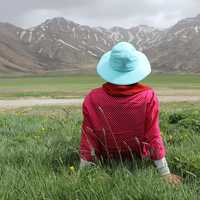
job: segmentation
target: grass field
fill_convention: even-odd
[[[0,78],[0,98],[5,99],[9,98],[28,97],[40,97],[63,98],[79,98],[84,96],[90,89],[95,87],[99,87],[103,82],[98,76],[94,75],[73,75],[69,76],[63,75],[65,76],[29,77],[7,78]],[[148,84],[152,87],[156,89],[159,95],[196,95],[200,96],[200,75],[152,75],[143,82]]]
[[[33,200],[47,199],[56,200],[91,200],[171,200],[196,200],[200,199],[200,113],[199,104],[174,104],[161,104],[160,124],[167,150],[167,157],[171,171],[184,177],[184,183],[179,187],[173,187],[165,183],[159,176],[151,161],[147,159],[142,161],[137,159],[132,163],[125,163],[121,164],[113,162],[111,166],[105,165],[101,165],[78,172],[79,158],[78,152],[80,135],[80,127],[82,119],[80,107],[41,107],[27,108],[7,111],[0,113],[0,200]]]

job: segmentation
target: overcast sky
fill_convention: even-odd
[[[58,17],[64,17],[67,19],[72,20],[83,25],[100,26],[107,27],[107,28],[115,26],[130,27],[140,24],[144,25],[149,25],[162,28],[168,27],[174,24],[179,20],[188,17],[193,17],[200,13],[200,0],[0,0],[0,22],[9,22],[24,27],[29,27],[37,25],[49,18]]]

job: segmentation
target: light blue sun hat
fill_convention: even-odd
[[[100,76],[102,78],[106,81],[117,85],[128,85],[136,83],[142,80],[148,76],[151,72],[151,68],[150,63],[147,57],[141,52],[136,50],[135,47],[131,44],[127,42],[120,42],[113,47],[112,50],[104,54],[97,65],[97,72]]]

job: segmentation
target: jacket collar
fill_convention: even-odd
[[[104,83],[106,84],[102,84],[104,85],[102,86],[105,92],[112,96],[131,96],[143,91],[150,89],[150,87],[146,85],[138,83],[130,85],[117,85],[110,83]]]

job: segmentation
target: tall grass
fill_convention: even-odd
[[[162,132],[167,149],[167,157],[171,171],[184,177],[184,183],[179,187],[173,187],[165,183],[159,176],[153,164],[150,160],[145,160],[141,161],[136,159],[134,163],[127,162],[121,163],[114,162],[110,165],[106,164],[100,164],[94,167],[80,171],[78,170],[79,160],[79,149],[81,117],[81,113],[79,109],[66,110],[54,113],[46,111],[40,112],[29,110],[4,113],[0,114],[0,199],[5,200],[50,199],[54,200],[61,199],[78,199],[82,200],[89,199],[98,199],[108,200],[112,199],[133,200],[156,199],[165,200],[174,199],[178,200],[181,199],[195,200],[199,199],[200,189],[200,110],[192,109],[188,109],[183,111],[173,112],[169,111],[161,113],[160,119]]]

